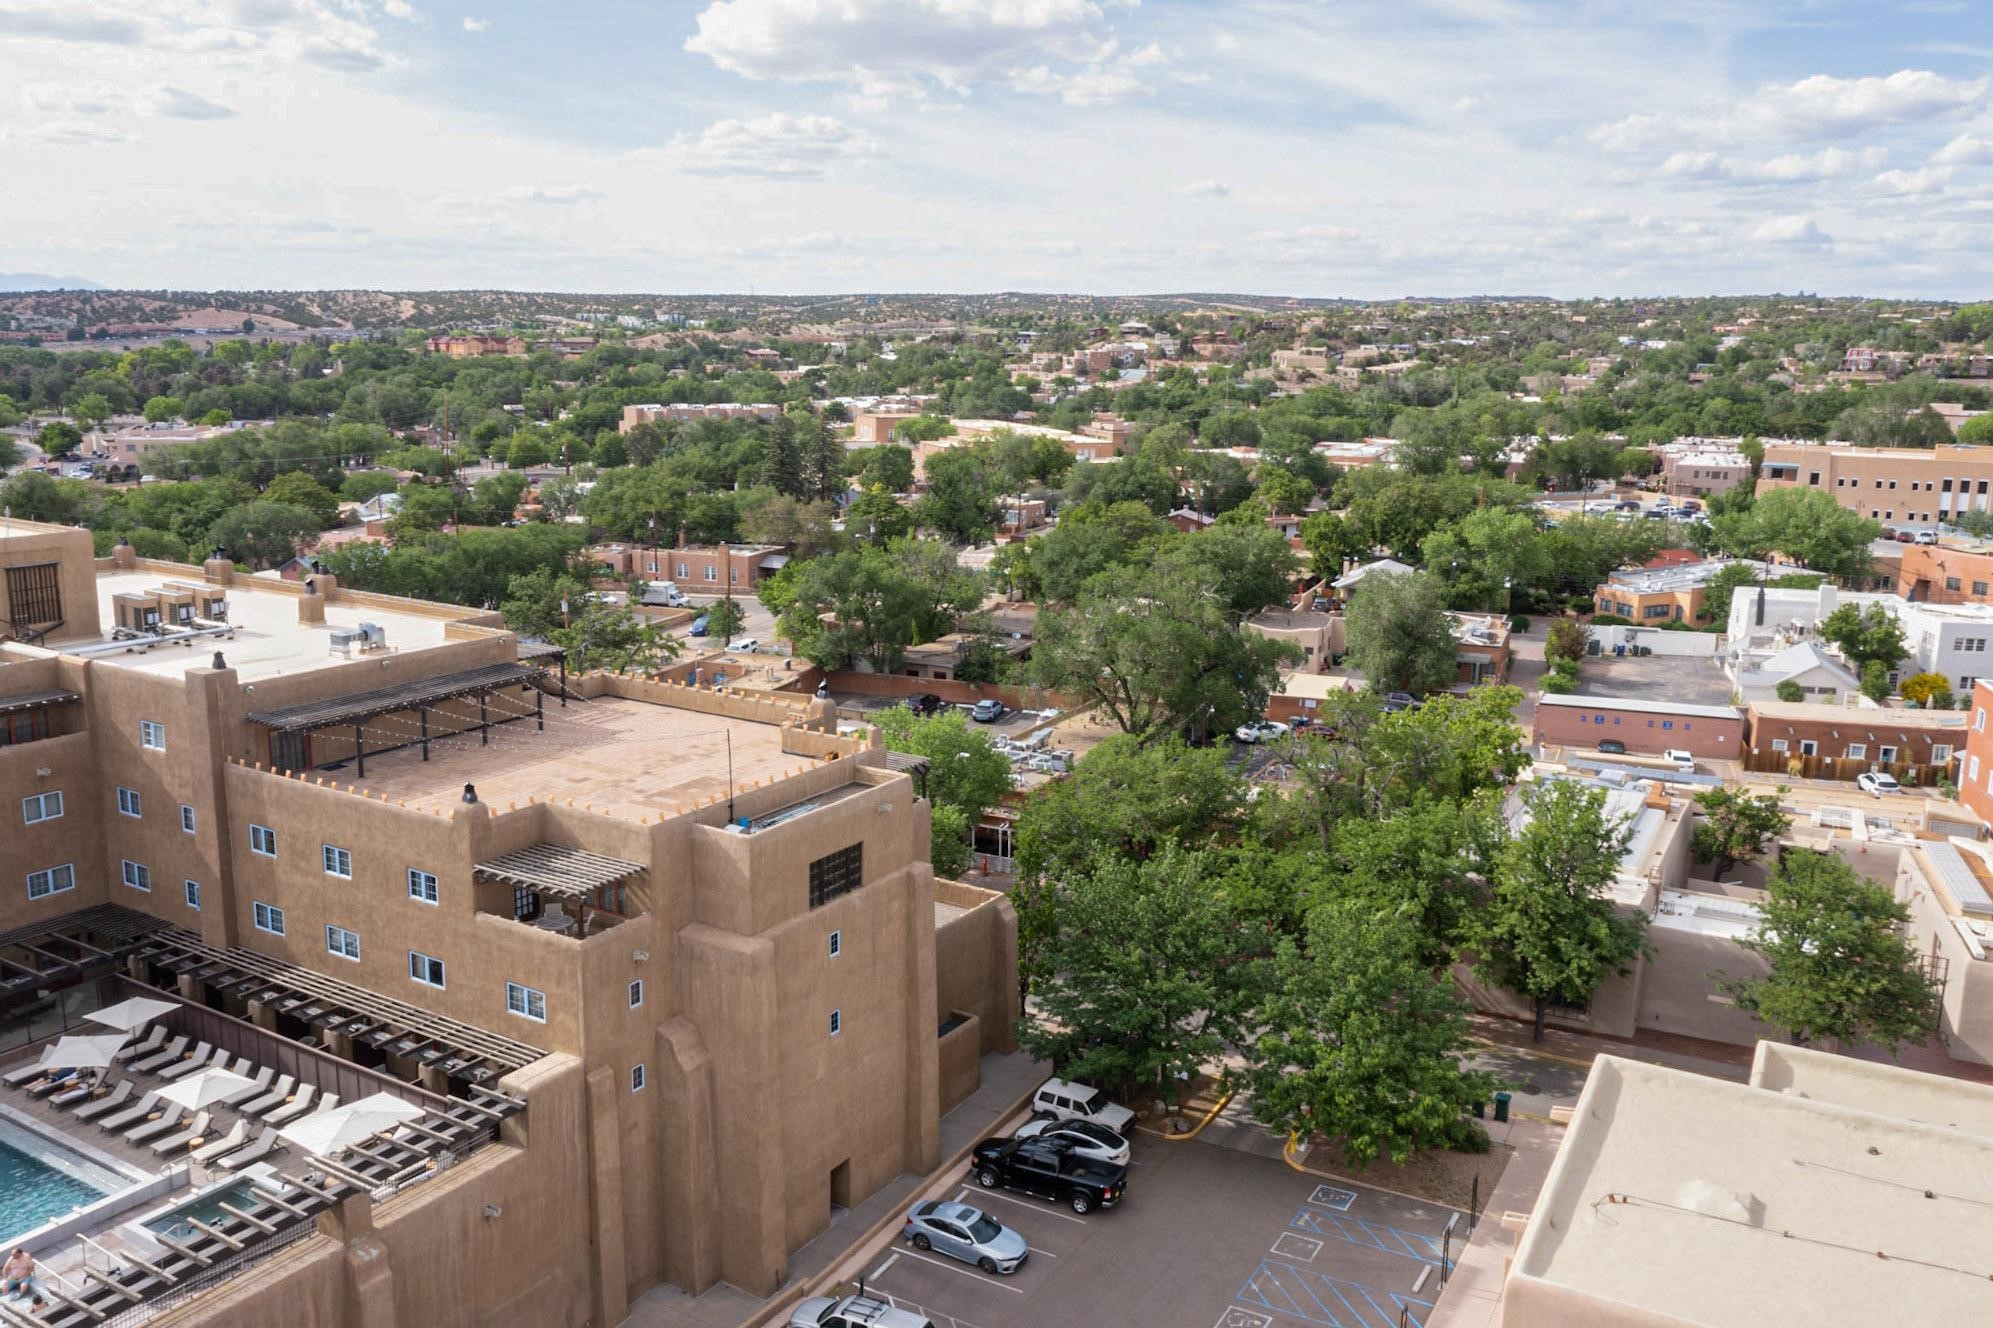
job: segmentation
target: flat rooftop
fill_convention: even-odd
[[[366,779],[358,779],[350,762],[338,773],[341,780],[385,797],[432,805],[457,803],[465,783],[475,783],[480,800],[497,809],[534,800],[567,800],[621,817],[655,816],[727,792],[730,744],[734,787],[815,764],[807,757],[782,752],[779,726],[621,698],[570,700],[565,710],[549,695],[545,703],[545,732],[536,731],[532,716],[493,727],[488,746],[473,732],[431,741],[431,760],[424,762],[418,747],[366,756]],[[417,735],[394,719],[368,723],[369,742],[407,742]]]
[[[1530,1313],[1560,1313],[1558,1321],[1667,1322],[1725,1328],[1769,1322],[1865,1326],[1909,1316],[1926,1323],[1963,1324],[1984,1319],[1989,1303],[1988,1250],[1993,1248],[1993,1140],[1903,1115],[1893,1095],[1879,1092],[1860,1108],[1601,1055],[1597,1061],[1518,1251],[1509,1287],[1509,1322],[1527,1321]],[[1949,1080],[1931,1079],[1912,1109],[1926,1121]]]
[[[238,576],[225,590],[233,636],[226,640],[197,637],[184,644],[170,638],[146,652],[93,651],[88,642],[67,642],[51,647],[63,653],[81,653],[95,660],[135,670],[176,676],[193,667],[207,667],[218,648],[242,681],[305,672],[349,662],[330,651],[330,631],[372,622],[385,630],[388,652],[403,654],[444,644],[446,623],[476,613],[474,609],[445,606],[450,612],[427,614],[388,608],[327,603],[324,624],[299,624],[297,595],[259,585],[262,578]],[[101,621],[105,626],[107,642],[114,618],[113,597],[121,592],[149,593],[168,583],[205,584],[197,571],[179,575],[150,571],[99,573],[96,583]]]

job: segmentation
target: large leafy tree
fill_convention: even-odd
[[[1210,574],[1156,567],[1113,567],[1093,578],[1072,607],[1042,613],[1031,667],[1035,681],[1103,717],[1126,733],[1177,732],[1196,735],[1231,728],[1262,712],[1281,661],[1294,655],[1293,647],[1242,630]]]
[[[590,668],[645,671],[656,669],[679,654],[681,643],[649,622],[640,619],[626,606],[611,604],[570,573],[542,567],[511,577],[500,607],[508,626],[523,635],[544,639],[566,649],[569,667],[578,671]]]
[[[1737,1004],[1801,1044],[1830,1039],[1848,1047],[1879,1043],[1894,1052],[1900,1044],[1925,1042],[1937,1026],[1937,995],[1920,970],[1917,952],[1901,931],[1909,922],[1908,909],[1886,888],[1866,880],[1837,855],[1789,848],[1771,877],[1758,924],[1742,944],[1770,961],[1767,975],[1727,986]]]
[[[1512,587],[1527,587],[1544,581],[1549,568],[1546,545],[1531,516],[1518,511],[1496,509],[1472,513],[1455,525],[1445,526],[1427,536],[1422,545],[1423,565],[1448,586],[1450,602],[1458,608],[1492,611],[1505,607],[1505,593]]]
[[[1754,795],[1740,789],[1719,788],[1704,791],[1694,797],[1700,813],[1694,827],[1692,845],[1697,860],[1712,863],[1714,872],[1724,874],[1739,862],[1753,858],[1762,853],[1767,842],[1782,836],[1790,828],[1790,819],[1781,806],[1782,787],[1776,794]]]
[[[1711,523],[1718,545],[1735,556],[1760,558],[1771,552],[1778,552],[1810,569],[1835,577],[1856,577],[1867,573],[1871,563],[1870,543],[1880,535],[1880,524],[1840,506],[1829,493],[1813,488],[1785,488],[1757,497],[1746,510],[1718,514]]]
[[[311,511],[286,503],[259,500],[233,509],[216,521],[209,531],[211,542],[227,551],[236,559],[256,567],[271,567],[291,559],[314,540],[320,529],[318,518]]]
[[[1626,974],[1644,949],[1645,914],[1621,912],[1609,892],[1630,831],[1606,814],[1604,791],[1560,778],[1537,783],[1524,797],[1525,822],[1497,852],[1490,895],[1469,934],[1478,973],[1529,999],[1534,1013],[1533,1037],[1540,1042],[1550,1004],[1584,1004],[1610,976]]]
[[[1139,502],[1121,502],[1106,506],[1091,502],[1064,509],[1058,525],[1020,546],[1013,544],[1005,548],[1023,551],[1010,557],[1012,582],[1039,602],[1064,604],[1076,599],[1087,580],[1117,563],[1145,561],[1156,543],[1171,534],[1171,527]]]
[[[1241,619],[1288,601],[1300,565],[1286,537],[1261,522],[1235,523],[1227,519],[1202,532],[1178,535],[1159,546],[1159,564],[1167,576],[1175,569],[1210,581],[1218,590],[1229,613]]]
[[[1139,862],[1104,854],[1056,882],[1055,925],[1044,942],[1043,976],[1022,1031],[1021,1043],[1035,1057],[1050,1059],[1065,1076],[1122,1089],[1149,1084],[1170,1102],[1179,1079],[1217,1062],[1243,1035],[1259,978],[1262,939],[1210,885],[1212,865],[1203,855],[1166,845],[1155,857]]]
[[[973,545],[990,539],[999,516],[997,481],[979,453],[959,448],[929,457],[925,466],[926,494],[918,503],[917,514],[922,524],[958,544]]]
[[[1851,603],[1840,605],[1819,622],[1818,631],[1822,639],[1838,646],[1859,672],[1872,663],[1880,664],[1885,673],[1908,654],[1903,628],[1897,617],[1880,603],[1872,603],[1863,608]]]
[[[1420,1149],[1443,1145],[1456,1136],[1464,1110],[1486,1099],[1494,1084],[1487,1074],[1465,1068],[1470,1045],[1468,1009],[1448,979],[1425,960],[1423,931],[1410,909],[1381,908],[1366,899],[1324,905],[1311,916],[1305,943],[1283,939],[1274,957],[1269,992],[1253,1014],[1260,1031],[1250,1045],[1245,1076],[1255,1117],[1273,1129],[1293,1133],[1318,1133],[1340,1140],[1345,1157],[1359,1165],[1382,1155],[1400,1163]]]
[[[1457,677],[1456,650],[1443,582],[1424,573],[1401,574],[1373,573],[1362,580],[1345,612],[1349,662],[1379,691],[1404,691],[1418,696],[1450,685]]]
[[[930,765],[921,785],[932,809],[931,860],[937,875],[956,876],[969,864],[971,831],[987,810],[1001,801],[1011,788],[1011,762],[995,749],[986,734],[971,727],[960,711],[952,710],[928,717],[917,717],[904,707],[892,707],[874,718],[886,746],[891,750],[927,757]]]
[[[977,607],[981,596],[982,578],[957,566],[953,549],[935,542],[904,540],[886,549],[868,545],[810,561],[796,577],[793,598],[781,616],[781,631],[801,652],[822,668],[842,669],[861,657],[880,673],[897,670],[906,647],[935,639],[953,629],[959,616]]]

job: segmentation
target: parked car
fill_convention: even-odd
[[[1915,533],[1913,543],[1920,545],[1936,545],[1939,541],[1939,536],[1935,530],[1923,530]]]
[[[1131,1148],[1127,1138],[1103,1125],[1083,1120],[1060,1120],[1048,1117],[1042,1117],[1023,1123],[1012,1137],[1058,1139],[1070,1141],[1076,1154],[1097,1161],[1118,1165],[1126,1164],[1130,1160]]]
[[[1636,498],[1619,501],[1615,506],[1615,510],[1620,512],[1635,513],[1641,510],[1641,504]]]
[[[709,616],[701,615],[693,620],[689,629],[689,635],[693,637],[706,637],[708,633]]]
[[[1286,736],[1291,730],[1287,724],[1276,721],[1262,719],[1248,722],[1239,726],[1235,731],[1234,736],[1240,742],[1254,744],[1265,741],[1271,741]]]
[[[1383,709],[1388,713],[1417,709],[1420,703],[1410,693],[1399,691],[1385,693]]]
[[[1646,511],[1644,515],[1648,519],[1670,519],[1674,514],[1672,508],[1666,505],[1659,505]]]
[[[1690,751],[1683,749],[1667,749],[1662,753],[1663,759],[1671,763],[1682,773],[1694,773],[1695,767],[1695,759]]]
[[[1683,513],[1695,513],[1701,511],[1701,504],[1694,500],[1685,500],[1677,504],[1677,511]]]
[[[1913,532],[1906,530],[1901,530],[1896,533],[1895,538],[1899,543],[1912,543],[1914,540]]]
[[[760,647],[757,639],[749,637],[731,643],[727,648],[733,652],[747,654],[752,653]]]
[[[1895,777],[1887,772],[1871,771],[1858,775],[1856,782],[1858,788],[1878,798],[1901,791],[1901,785]]]
[[[944,708],[944,703],[938,695],[930,693],[918,693],[908,698],[906,703],[909,710],[916,716],[929,716],[937,713]]]
[[[1054,1077],[1046,1080],[1034,1094],[1030,1105],[1033,1112],[1059,1120],[1084,1120],[1103,1125],[1117,1133],[1125,1131],[1134,1118],[1134,1113],[1128,1108],[1114,1103],[1105,1092],[1080,1083],[1067,1081]]]
[[[1621,755],[1625,754],[1627,749],[1624,742],[1616,739],[1602,739],[1597,744],[1597,750],[1604,754]]]
[[[854,1295],[839,1299],[828,1297],[812,1297],[800,1302],[788,1320],[788,1328],[934,1328],[933,1322],[921,1314],[901,1309],[877,1298],[863,1295]]]
[[[1000,701],[993,699],[984,699],[976,702],[971,710],[971,718],[978,723],[995,723],[1009,713],[1008,708]]]
[[[1077,1155],[1068,1142],[1052,1140],[992,1138],[977,1144],[970,1163],[976,1182],[985,1189],[1007,1188],[1064,1204],[1082,1216],[1095,1208],[1111,1208],[1124,1197],[1127,1167],[1096,1162]]]
[[[1016,1271],[1030,1254],[1024,1237],[978,1209],[961,1203],[929,1200],[915,1205],[909,1212],[901,1236],[917,1250],[932,1250],[977,1266],[990,1275],[1007,1275]]]

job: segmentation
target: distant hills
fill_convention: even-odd
[[[83,291],[101,291],[107,289],[101,285],[76,276],[55,276],[41,273],[25,272],[0,272],[0,293],[56,291],[60,290]]]

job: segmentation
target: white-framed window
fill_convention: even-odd
[[[327,925],[325,929],[326,948],[329,953],[351,960],[356,961],[360,959],[360,938],[357,933],[335,925]]]
[[[634,1093],[642,1091],[646,1087],[647,1079],[646,1067],[642,1062],[632,1066],[630,1073],[630,1091]]]
[[[30,825],[64,816],[62,794],[59,790],[28,796],[22,800],[23,823]]]
[[[283,909],[261,902],[253,902],[252,910],[253,922],[256,929],[278,936],[285,935],[285,917]]]
[[[137,790],[119,786],[116,790],[118,811],[125,816],[139,819],[142,815],[142,805],[141,796]]]
[[[166,731],[164,725],[156,721],[142,720],[140,724],[141,746],[149,750],[166,751]]]
[[[676,569],[675,574],[677,578],[682,579],[688,577],[688,565],[683,561],[676,563]]]
[[[511,1013],[541,1023],[546,1022],[546,1002],[544,992],[508,980],[505,984],[506,1009]]]
[[[842,1024],[841,1009],[834,1009],[830,1012],[829,1021],[829,1035],[833,1037],[840,1035],[842,1030]]]
[[[1865,743],[1848,743],[1846,754],[1848,759],[1865,759],[1867,747]]]
[[[1818,748],[1818,743],[1814,740],[1801,740],[1800,745],[1800,753],[1804,756],[1813,756],[1817,754]]]
[[[28,898],[32,900],[72,890],[75,885],[73,864],[64,864],[28,874],[26,878]]]
[[[352,877],[352,866],[350,852],[346,849],[328,844],[322,846],[322,855],[323,869],[327,875],[348,879]]]
[[[1969,781],[1976,781],[1979,777],[1981,762],[1979,756],[1975,755],[1969,758],[1967,777]]]
[[[440,989],[445,988],[445,965],[441,959],[414,951],[408,951],[410,979],[422,985]]]
[[[190,835],[196,833],[197,818],[195,809],[191,805],[181,804],[179,812],[180,818],[180,824],[183,832]]]
[[[273,858],[277,857],[277,835],[273,828],[252,823],[249,828],[250,834],[250,844],[252,852],[258,855]]]
[[[188,879],[183,882],[185,901],[188,907],[197,911],[201,908],[201,890],[199,881]]]
[[[1974,731],[1983,731],[1985,726],[1986,709],[1983,707],[1975,708],[1974,714],[1973,725]]]
[[[709,582],[713,582],[717,581],[717,568],[710,564],[703,568],[703,579]]]
[[[638,1008],[644,1004],[645,994],[643,979],[629,981],[628,988],[628,1002],[629,1008]]]
[[[829,957],[836,958],[842,953],[841,930],[834,930],[829,933],[828,944],[828,951]]]
[[[1941,744],[1933,744],[1931,751],[1931,764],[1947,764],[1953,755],[1953,749],[1951,745]]]
[[[1787,739],[1773,739],[1771,743],[1772,750],[1776,752],[1786,752],[1790,748]]]
[[[1895,761],[1897,753],[1897,747],[1889,745],[1883,745],[1878,748],[1878,759],[1884,764],[1889,764]]]
[[[129,860],[122,860],[122,882],[129,887],[146,892],[150,892],[150,880],[149,869],[146,865]]]
[[[431,873],[410,867],[407,871],[408,896],[412,899],[432,905],[439,904],[439,890],[437,877]]]

